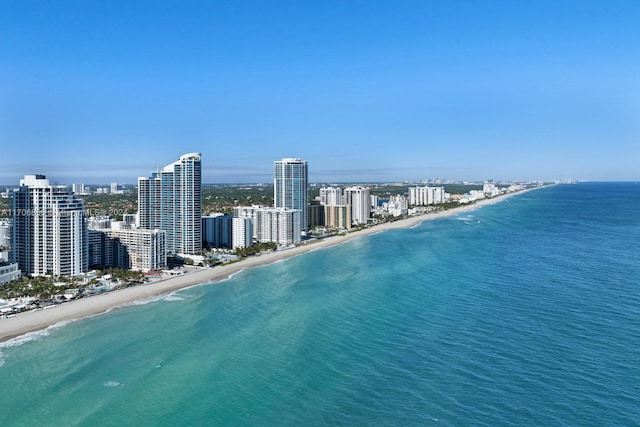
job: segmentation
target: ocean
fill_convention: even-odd
[[[24,336],[0,345],[0,425],[7,426],[343,425],[348,426],[395,425],[401,426],[640,425],[640,183],[582,183],[537,189],[454,217],[425,222],[416,227],[359,237],[347,243],[242,272],[222,283],[199,286]]]

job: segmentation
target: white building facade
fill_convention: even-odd
[[[275,242],[281,245],[287,246],[300,243],[301,239],[301,232],[302,214],[300,210],[283,208],[264,208],[255,211],[255,224],[257,239],[258,242]]]
[[[324,205],[344,205],[343,193],[341,187],[322,187],[319,191],[320,199],[320,203]]]
[[[167,261],[165,242],[166,236],[166,232],[162,230],[130,229],[110,229],[105,231],[108,237],[112,252],[113,266],[129,269],[144,271],[159,270],[167,266]]]
[[[139,177],[138,182],[138,227],[145,229],[160,229],[166,231],[166,249],[169,254],[182,255],[197,255],[202,253],[202,224],[201,217],[202,213],[201,174],[201,153],[190,153],[181,156],[179,160],[165,167],[160,171],[153,172],[149,178]]]
[[[409,187],[409,205],[416,206],[422,206],[440,204],[445,202],[445,194],[444,187],[417,186],[419,187]]]
[[[84,202],[74,194],[65,186],[52,186],[44,175],[28,175],[20,181],[20,188],[12,193],[12,260],[18,263],[20,270],[26,275],[34,276],[50,274],[68,276],[79,275],[87,271],[88,264],[87,249],[87,227],[84,215]]]
[[[308,166],[306,161],[298,158],[286,158],[274,162],[274,206],[277,208],[295,209],[300,211],[300,217],[301,227],[304,231],[308,230],[307,210],[308,202]]]
[[[0,258],[0,286],[12,281],[17,280],[21,277],[21,273],[18,267],[18,263],[9,263]]]
[[[362,186],[356,186],[352,187],[349,187],[344,190],[344,195],[345,203],[351,205],[352,224],[356,225],[359,224],[366,224],[371,215],[371,204],[370,189]]]
[[[241,217],[235,218],[235,216],[232,220],[232,248],[245,248],[251,246],[253,242],[254,229],[253,225],[254,221],[252,217]]]

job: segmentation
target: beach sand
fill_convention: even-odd
[[[504,200],[509,197],[530,190],[524,190],[462,206],[440,212],[421,215],[389,223],[381,224],[342,236],[335,236],[315,241],[290,249],[268,253],[255,257],[250,257],[239,262],[210,268],[205,268],[179,276],[143,285],[135,286],[61,304],[53,308],[39,311],[19,313],[14,317],[0,320],[0,342],[31,332],[42,330],[61,322],[104,313],[111,309],[131,303],[138,300],[170,293],[193,285],[219,282],[242,270],[269,264],[314,250],[340,244],[352,239],[388,230],[412,227],[424,221],[453,216]]]

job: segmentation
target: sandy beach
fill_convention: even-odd
[[[269,264],[314,250],[340,244],[353,239],[388,230],[412,227],[424,221],[453,216],[502,201],[509,197],[530,190],[526,190],[489,199],[485,199],[475,203],[440,212],[421,215],[389,223],[385,223],[341,236],[335,236],[315,241],[290,249],[264,254],[227,265],[203,269],[183,275],[147,284],[110,292],[61,304],[53,308],[39,311],[19,313],[14,317],[0,320],[0,342],[28,333],[45,329],[60,322],[96,315],[141,299],[170,293],[193,285],[219,282],[242,270]]]

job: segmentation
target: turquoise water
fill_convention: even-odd
[[[224,283],[197,287],[15,340],[0,346],[0,425],[120,426],[159,425],[490,425],[638,425],[640,421],[640,214],[640,184],[586,183],[539,189],[456,217],[427,222],[415,228],[381,233],[238,274]]]

